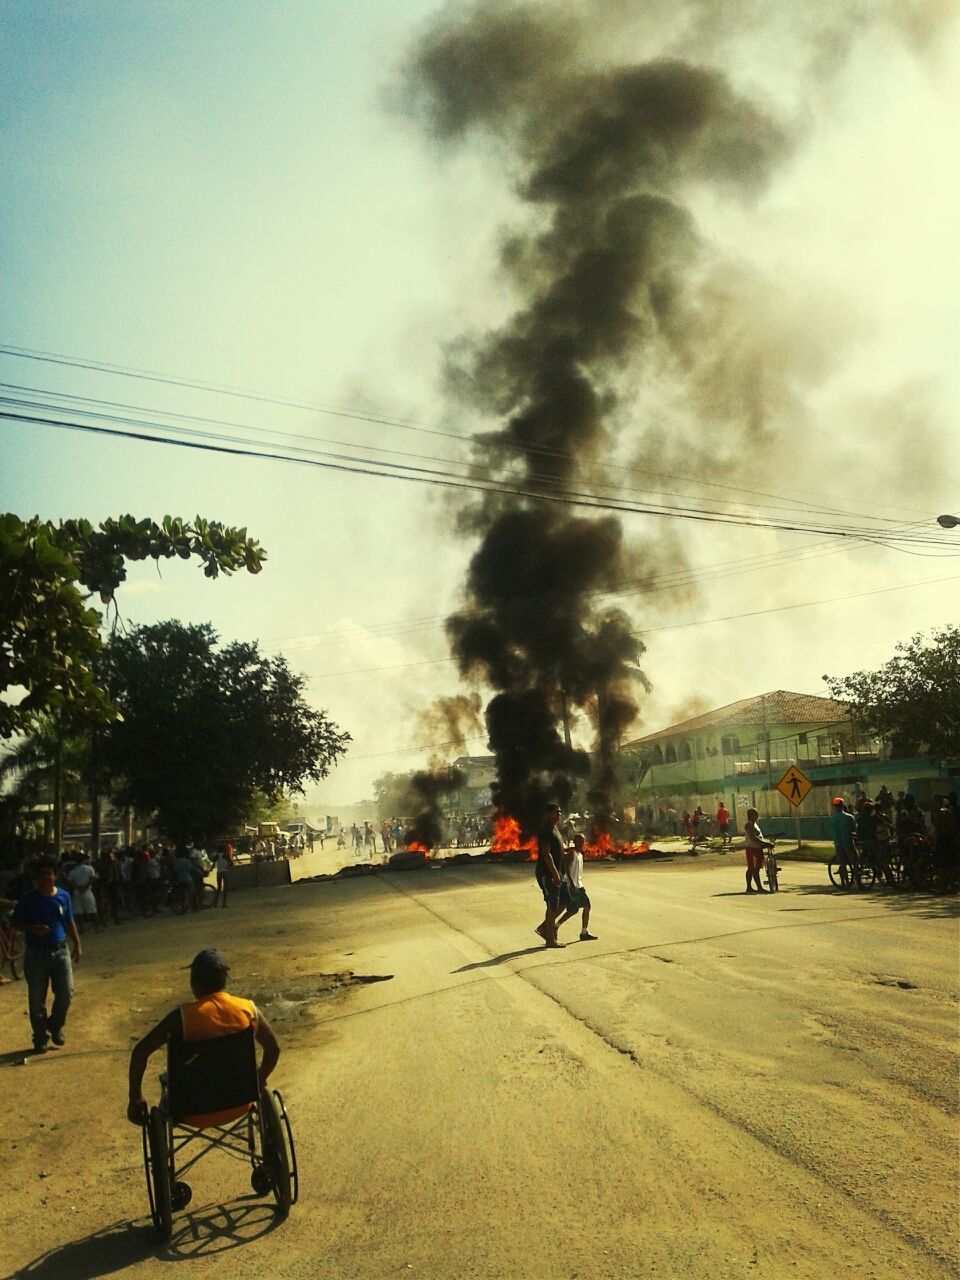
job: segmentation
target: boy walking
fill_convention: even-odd
[[[582,833],[576,833],[573,838],[573,843],[565,857],[565,871],[570,893],[570,902],[556,923],[557,930],[564,923],[579,913],[582,908],[583,914],[580,941],[597,940],[597,936],[590,933],[588,928],[591,908],[591,902],[583,886],[583,851],[585,839]]]

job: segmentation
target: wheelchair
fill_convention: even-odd
[[[160,1104],[152,1108],[142,1131],[143,1155],[151,1217],[161,1242],[172,1236],[172,1215],[188,1206],[193,1194],[183,1175],[214,1148],[250,1163],[252,1190],[259,1196],[273,1195],[279,1217],[285,1219],[300,1193],[294,1137],[280,1091],[259,1090],[254,1034],[253,1028],[208,1040],[169,1040],[167,1071],[161,1078],[163,1089]],[[245,1106],[244,1114],[226,1123],[197,1127],[184,1118],[217,1113]],[[183,1152],[193,1143],[201,1147],[186,1159]]]

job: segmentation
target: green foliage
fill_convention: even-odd
[[[413,772],[397,774],[388,772],[378,777],[373,784],[377,816],[381,820],[407,816],[417,811],[421,804],[412,788]]]
[[[850,704],[855,716],[864,727],[889,741],[896,755],[905,756],[925,751],[937,758],[956,758],[960,750],[960,627],[950,625],[926,637],[921,633],[896,646],[895,656],[877,671],[860,671],[844,677],[823,676],[833,697]]]
[[[90,720],[108,721],[112,708],[92,669],[101,647],[99,612],[86,604],[93,593],[106,605],[126,577],[126,561],[198,557],[208,578],[242,569],[258,574],[266,555],[244,529],[233,529],[198,517],[191,523],[166,515],[161,524],[127,515],[109,519],[95,527],[87,520],[42,521],[38,516],[25,521],[10,512],[0,514],[0,690],[23,689],[25,694],[18,703],[0,702],[0,738],[29,730],[44,712],[68,709]]]
[[[235,827],[247,815],[256,792],[274,803],[286,793],[301,791],[304,780],[321,781],[351,738],[303,700],[304,679],[290,671],[283,657],[262,658],[256,644],[232,643],[218,650],[218,638],[210,626],[186,626],[174,621],[138,628],[126,636],[114,636],[106,651],[108,687],[123,717],[109,728],[104,745],[104,758],[118,783],[117,798],[143,812],[154,812],[162,832],[177,839],[192,837],[208,840]]]
[[[271,799],[258,788],[254,787],[247,798],[244,806],[237,819],[237,825],[257,825],[262,822],[272,822],[282,823],[289,820],[293,811],[293,803],[289,794],[285,792],[275,799]]]

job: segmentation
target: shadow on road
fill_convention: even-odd
[[[863,903],[895,913],[913,915],[928,919],[951,919],[960,917],[960,900],[955,894],[941,895],[898,890],[885,887],[859,890],[855,889],[843,890],[828,884],[818,885],[796,885],[790,887],[789,893],[815,897],[825,895],[839,897],[851,902]]]
[[[501,954],[483,961],[472,962],[450,972],[455,973],[462,973],[496,966],[512,959],[531,954],[538,953],[546,948],[541,944]]]
[[[174,1218],[174,1234],[166,1245],[158,1245],[154,1228],[148,1220],[116,1222],[80,1239],[50,1250],[13,1272],[5,1280],[94,1280],[98,1277],[116,1274],[152,1256],[164,1262],[184,1261],[200,1257],[210,1257],[253,1242],[271,1232],[280,1222],[272,1206],[260,1200],[253,1202],[248,1198],[240,1198],[223,1205],[207,1205]]]

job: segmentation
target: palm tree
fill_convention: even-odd
[[[43,719],[33,731],[21,738],[0,757],[0,785],[7,799],[20,810],[43,803],[51,803],[53,808],[52,843],[58,856],[61,849],[64,806],[81,804],[85,796],[89,769],[90,743],[85,735],[64,733],[58,719],[48,716]],[[45,824],[45,839],[51,840],[48,818]]]

